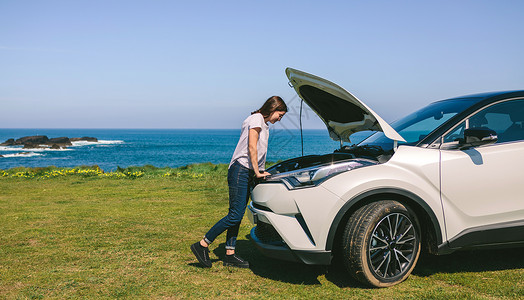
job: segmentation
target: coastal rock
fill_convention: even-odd
[[[83,141],[94,142],[98,142],[98,139],[94,137],[79,137],[75,138],[71,138],[70,141]]]
[[[47,136],[26,136],[28,137],[23,137],[16,140],[15,143],[17,145],[23,145],[30,144],[37,145],[46,144],[50,141],[49,140]]]
[[[27,143],[28,144],[24,144],[23,149],[42,149],[47,147],[45,146],[43,146],[39,144],[35,144]],[[23,154],[25,154],[24,152]]]
[[[40,149],[44,148],[59,149],[65,149],[69,146],[72,146],[72,141],[79,141],[98,142],[98,139],[94,137],[83,137],[77,138],[59,137],[50,139],[46,136],[25,136],[27,137],[22,137],[16,140],[14,139],[9,139],[4,142],[0,146],[14,146],[23,145],[23,149]]]
[[[66,146],[70,146],[72,145],[71,140],[67,137],[60,137],[58,138],[51,138],[47,144],[50,145]]]
[[[11,146],[16,145],[15,142],[16,141],[12,138],[7,140],[1,144],[0,145],[1,146]]]

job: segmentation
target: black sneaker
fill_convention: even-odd
[[[201,265],[206,268],[210,268],[212,266],[212,262],[210,260],[209,255],[209,251],[208,247],[205,247],[201,246],[200,242],[199,242],[192,244],[191,247],[190,247],[193,253],[196,257]]]
[[[249,263],[240,257],[235,254],[231,255],[226,255],[223,264],[225,266],[230,266],[242,268],[249,268]]]

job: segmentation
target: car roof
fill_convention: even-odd
[[[485,100],[490,100],[497,101],[501,99],[508,98],[519,97],[524,96],[524,90],[513,90],[509,91],[499,91],[479,93],[456,97],[447,99],[442,101],[452,100],[467,99],[471,100],[472,99],[476,98],[478,99],[477,103],[482,101]]]
[[[441,126],[431,133],[417,144],[418,146],[425,145],[429,146],[432,142],[446,131],[456,124],[457,122],[473,112],[491,103],[499,101],[505,99],[509,99],[513,98],[524,97],[524,90],[513,90],[511,91],[502,91],[481,93],[462,96],[451,98],[444,100],[434,102],[434,103],[444,101],[457,101],[464,100],[473,101],[472,105],[466,109],[462,112],[456,115],[446,122]]]

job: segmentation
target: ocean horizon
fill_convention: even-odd
[[[22,146],[0,146],[0,169],[8,169],[16,167],[45,167],[49,166],[64,167],[90,166],[97,165],[105,171],[111,171],[121,167],[152,165],[156,167],[178,167],[198,163],[211,163],[218,164],[229,163],[240,134],[240,129],[89,129],[27,128],[1,128],[0,133],[0,144],[9,139],[17,139],[27,136],[45,135],[49,138],[66,137],[70,138],[79,137],[97,137],[98,142],[77,141],[65,149],[22,149]],[[267,162],[274,162],[300,156],[302,156],[300,129],[271,128],[267,158]],[[339,142],[331,140],[326,129],[304,129],[303,134],[304,155],[331,153],[341,146]],[[354,144],[363,139],[366,135],[354,134]]]

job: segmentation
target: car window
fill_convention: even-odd
[[[498,133],[502,133],[509,129],[513,123],[509,114],[510,113],[486,113],[485,117],[487,121],[487,127],[497,132]]]
[[[464,136],[464,131],[466,128],[466,121],[465,121],[460,124],[453,130],[447,134],[444,138],[443,142],[446,143],[457,141],[460,139],[462,139]]]
[[[427,135],[441,124],[448,120],[456,114],[454,113],[445,113],[447,114],[442,113],[441,115],[436,118],[433,116],[429,117],[407,127],[399,131],[400,135],[405,139],[407,143],[414,143],[422,139],[427,136]]]
[[[464,129],[469,128],[488,128],[495,131],[497,133],[498,139],[497,143],[502,143],[520,140],[524,140],[524,100],[513,100],[496,104],[488,107],[478,112],[460,124],[450,132],[444,136],[444,143],[456,141],[463,138]]]

